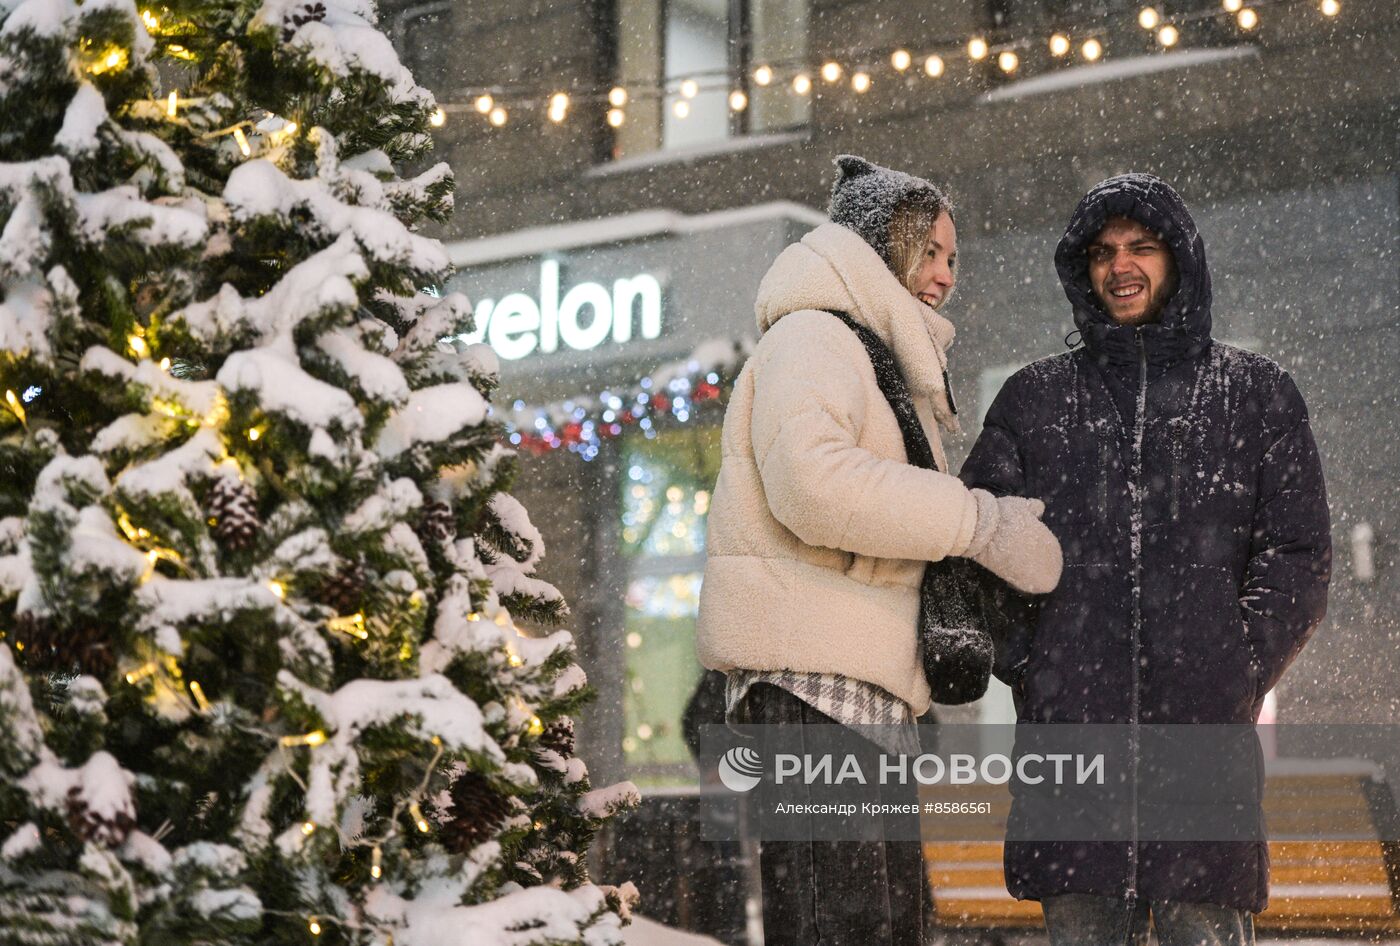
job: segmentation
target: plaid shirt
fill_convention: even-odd
[[[887,727],[876,736],[861,733],[893,754],[919,755],[920,749],[915,719],[909,706],[877,685],[837,674],[804,672],[789,670],[768,671],[740,669],[728,672],[726,683],[726,722],[730,724],[746,724],[742,709],[745,695],[753,684],[760,682],[776,685],[842,725]]]

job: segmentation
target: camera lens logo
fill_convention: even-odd
[[[722,756],[718,766],[718,774],[721,781],[731,791],[742,793],[752,790],[760,781],[762,772],[761,758],[753,749],[741,746],[729,750]]]

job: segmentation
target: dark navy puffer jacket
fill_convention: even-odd
[[[1057,268],[1084,341],[1083,348],[1034,363],[1011,377],[995,401],[961,476],[969,486],[1044,499],[1047,524],[1063,545],[1065,568],[1056,591],[1035,601],[1013,598],[1003,614],[995,674],[1014,689],[1020,723],[1253,723],[1264,699],[1324,617],[1330,569],[1330,526],[1322,473],[1304,402],[1290,376],[1267,358],[1211,341],[1211,284],[1202,241],[1180,197],[1163,182],[1143,174],[1107,180],[1083,198],[1056,253]],[[1011,893],[1024,900],[1069,892],[1209,903],[1259,911],[1268,904],[1267,848],[1255,842],[1015,843],[1006,845],[1006,878]],[[1128,216],[1162,235],[1175,256],[1180,282],[1158,325],[1119,326],[1105,313],[1089,285],[1085,247],[1112,216]]]

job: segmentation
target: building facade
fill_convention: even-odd
[[[704,515],[718,460],[718,412],[700,405],[699,389],[724,375],[754,328],[751,304],[759,279],[779,250],[821,219],[836,153],[852,152],[947,183],[956,198],[961,276],[947,313],[959,329],[950,365],[969,423],[949,451],[958,463],[1002,378],[1029,360],[1064,350],[1072,321],[1052,266],[1052,250],[1075,202],[1097,180],[1125,170],[1149,170],[1176,184],[1201,225],[1216,282],[1215,336],[1274,357],[1294,375],[1309,403],[1327,471],[1337,553],[1329,619],[1275,694],[1281,721],[1388,721],[1400,713],[1400,489],[1400,396],[1395,383],[1400,350],[1400,10],[1391,0],[1286,0],[1230,12],[1217,0],[1158,2],[1151,16],[1119,0],[637,0],[480,0],[382,5],[400,52],[445,105],[435,158],[450,161],[457,176],[457,215],[442,232],[460,269],[452,282],[477,304],[479,337],[502,354],[502,403],[528,446],[519,495],[550,547],[542,570],[571,600],[580,650],[601,699],[580,733],[596,776],[661,785],[693,781],[679,719],[700,672],[693,658],[693,615],[704,551]],[[669,401],[665,423],[628,411],[638,394]],[[1004,719],[1004,697],[996,694],[960,718]]]

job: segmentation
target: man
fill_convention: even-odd
[[[1151,175],[1131,174],[1104,181],[1082,198],[1056,251],[1057,266],[1084,347],[1034,363],[1012,377],[1000,393],[961,475],[969,486],[1044,500],[1045,520],[1064,548],[1064,574],[1058,590],[1040,600],[1012,600],[1003,615],[995,673],[1013,689],[1020,723],[1160,724],[1253,724],[1264,700],[1324,616],[1330,568],[1330,528],[1322,472],[1302,396],[1285,370],[1263,357],[1211,339],[1211,284],[1202,240],[1182,200],[1170,186]],[[1263,841],[1009,842],[1004,862],[1008,889],[1020,899],[1041,899],[1052,945],[1126,943],[1145,936],[1150,912],[1162,944],[1252,943],[1252,917],[1267,905],[1268,851]]]

